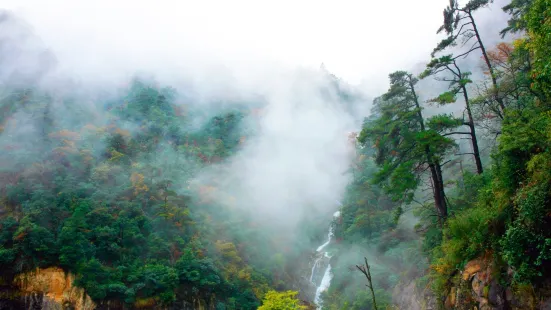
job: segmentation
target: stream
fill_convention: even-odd
[[[324,250],[331,242],[334,235],[334,226],[331,222],[327,236],[327,240],[321,245],[316,249],[316,258],[312,267],[311,275],[310,280],[316,287],[316,289],[314,301],[317,306],[317,309],[321,309],[320,303],[320,299],[321,293],[325,291],[329,288],[333,275],[331,269],[330,261],[331,257],[329,252]],[[333,219],[336,219],[340,217],[340,211],[336,211],[333,215]],[[338,204],[342,206],[342,204],[337,201]],[[320,273],[321,270],[324,273]]]

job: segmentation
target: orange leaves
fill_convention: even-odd
[[[80,135],[77,133],[64,129],[57,132],[51,133],[48,135],[53,138],[56,138],[64,140],[76,140],[80,139]]]
[[[491,63],[495,66],[507,69],[509,68],[509,63],[514,50],[514,48],[512,44],[501,42],[493,49],[488,51],[487,55]],[[489,75],[489,72],[484,72],[484,74]]]
[[[134,189],[134,193],[135,195],[139,195],[140,193],[149,191],[149,188],[144,183],[144,177],[142,174],[134,172],[131,176],[130,180]]]
[[[54,153],[61,156],[68,154],[74,154],[78,153],[76,146],[76,141],[80,140],[81,136],[77,133],[66,129],[64,129],[57,132],[49,133],[49,137],[60,140],[60,145],[54,149]]]
[[[124,137],[126,137],[130,136],[130,132],[127,130],[122,129],[118,128],[117,127],[114,131],[114,134],[118,134]]]
[[[23,240],[28,233],[25,231],[22,232],[13,238],[13,239],[18,241]]]

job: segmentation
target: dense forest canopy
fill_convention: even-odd
[[[58,62],[16,15],[5,11],[0,14],[0,215],[0,290],[14,290],[16,276],[52,266],[74,275],[74,285],[83,289],[98,308],[310,309],[389,309],[407,306],[417,310],[420,299],[433,307],[461,309],[480,305],[469,288],[465,294],[464,271],[474,261],[488,262],[488,276],[494,281],[479,290],[487,309],[538,309],[551,301],[551,205],[551,135],[551,2],[547,0],[514,0],[502,8],[510,16],[506,28],[493,31],[501,43],[483,36],[479,16],[493,3],[487,0],[449,1],[443,12],[442,24],[434,29],[441,40],[428,55],[422,70],[398,70],[389,74],[389,89],[371,102],[361,90],[344,82],[325,68],[299,70],[285,76],[286,81],[247,95],[227,89],[215,95],[201,93],[191,81],[169,84],[142,73],[115,85],[88,85],[54,72]],[[1,304],[16,309],[15,299],[0,295]],[[329,282],[318,298],[312,293],[328,278]],[[316,275],[322,257],[327,262],[321,274]]]

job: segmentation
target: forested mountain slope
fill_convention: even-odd
[[[309,303],[311,284],[306,280],[312,244],[319,239],[326,223],[323,216],[313,217],[307,222],[293,215],[300,224],[299,237],[280,230],[286,223],[270,223],[254,212],[240,205],[244,197],[234,197],[226,187],[232,179],[230,160],[257,136],[267,102],[261,95],[253,101],[231,99],[200,104],[193,87],[178,89],[158,83],[155,79],[139,76],[120,86],[103,89],[99,86],[84,88],[76,81],[48,75],[50,67],[33,65],[32,60],[44,65],[44,54],[54,67],[56,58],[49,51],[42,54],[34,52],[42,43],[14,16],[4,12],[1,23],[8,31],[2,32],[2,83],[0,87],[0,202],[0,270],[1,280],[0,309],[56,306],[64,303],[80,309],[97,308],[251,309],[257,309],[268,290],[300,290],[303,303]],[[346,86],[324,69],[315,75],[327,80],[326,88],[317,89],[320,98],[330,101],[335,95],[344,113],[350,113],[351,102],[358,99],[340,88]],[[29,63],[29,68],[13,65],[18,62]]]

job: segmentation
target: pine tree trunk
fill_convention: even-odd
[[[482,52],[484,60],[489,70],[490,75],[493,86],[493,92],[494,98],[498,103],[502,113],[505,111],[505,106],[502,99],[499,95],[497,81],[493,67],[490,61],[477,28],[476,24],[471,12],[468,12],[468,16],[471,21],[475,35]]]
[[[443,223],[447,217],[447,208],[444,194],[443,185],[441,177],[441,173],[439,173],[437,166],[429,160],[429,167],[431,172],[431,176],[433,187],[433,193],[435,206],[439,217],[440,223]]]
[[[429,147],[428,144],[425,148],[425,152],[427,157],[427,161],[429,168],[431,172],[431,176],[433,181],[433,188],[434,200],[435,206],[439,215],[439,219],[442,219],[441,224],[447,217],[447,206],[446,202],[442,176],[440,164],[435,162]],[[415,89],[410,76],[410,89],[413,95],[415,104],[418,111],[418,118],[421,129],[421,131],[425,131],[424,119],[421,112],[421,109]]]
[[[466,87],[462,85],[462,90],[464,97],[467,112],[468,116],[468,125],[470,129],[470,133],[473,151],[473,155],[475,159],[476,166],[478,175],[483,173],[483,169],[479,150],[474,123],[469,100]]]

